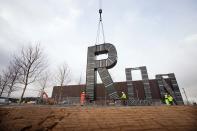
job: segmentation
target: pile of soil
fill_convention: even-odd
[[[66,131],[75,131],[80,130],[89,131],[87,130],[96,131],[130,131],[134,130],[137,131],[141,130],[152,131],[162,131],[166,130],[175,131],[197,131],[197,106],[152,106],[130,107],[95,107],[91,106],[83,107],[78,106],[72,107],[45,106],[31,105],[27,105],[25,106],[0,106],[0,131],[30,130],[34,131],[35,130],[50,130],[57,131],[61,130]]]

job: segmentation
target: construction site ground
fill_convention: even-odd
[[[143,130],[150,131],[197,131],[197,106],[141,106],[117,107],[113,106],[109,107],[95,106],[71,106],[67,107],[59,106],[54,106],[26,105],[21,106],[0,106],[0,131],[19,131],[32,130],[43,131],[47,130],[60,131],[76,131],[80,130],[85,131],[141,131]]]

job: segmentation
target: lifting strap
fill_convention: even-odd
[[[102,11],[101,4],[101,0],[99,0],[99,3],[100,7],[99,12],[100,18],[99,19],[97,33],[95,45],[99,44],[100,32],[102,33],[103,43],[105,43],[105,38],[103,25],[102,18]],[[100,42],[100,44],[101,44],[101,43]]]

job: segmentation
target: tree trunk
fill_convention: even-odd
[[[1,91],[0,96],[2,96],[5,86],[4,85]]]
[[[11,92],[12,91],[8,91],[7,99],[8,97],[9,99]]]
[[[11,87],[10,85],[8,93],[7,98],[9,98],[12,91],[14,84],[12,80]],[[15,81],[15,80],[14,79],[14,81]]]
[[[22,93],[20,100],[20,105],[22,102],[22,101],[24,94],[24,93],[26,89],[27,85],[26,83]]]

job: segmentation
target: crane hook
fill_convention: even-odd
[[[102,9],[99,9],[100,19],[101,22],[102,20],[102,15],[101,17],[102,11]]]

